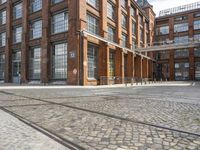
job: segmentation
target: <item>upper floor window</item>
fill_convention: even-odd
[[[114,4],[113,4],[110,2],[108,2],[107,5],[107,15],[109,18],[114,20],[115,18],[115,8]]]
[[[187,43],[188,41],[188,36],[178,36],[180,37],[175,37],[174,40],[175,43]]]
[[[122,46],[125,47],[127,46],[127,35],[124,33],[122,33]]]
[[[99,22],[97,18],[89,14],[87,14],[87,30],[92,33],[97,34],[99,34]]]
[[[125,28],[127,27],[127,16],[124,14],[122,14],[122,27]]]
[[[132,49],[135,49],[136,47],[136,39],[132,38]]]
[[[40,38],[42,35],[42,20],[38,20],[40,21],[34,21],[31,25],[31,38],[33,39]]]
[[[4,32],[2,33],[0,33],[0,47],[2,47],[6,45],[6,33]]]
[[[144,40],[144,32],[142,28],[140,28],[140,41],[143,42]]]
[[[200,20],[196,20],[195,22],[194,20],[194,30],[200,29]]]
[[[22,27],[16,27],[15,29],[14,27],[13,36],[13,43],[18,43],[22,41]]]
[[[186,20],[189,18],[186,16],[179,16],[181,17],[177,17],[173,20],[177,21]]]
[[[127,0],[121,0],[121,7],[122,5],[125,9],[127,5]]]
[[[194,40],[200,41],[200,34],[195,34],[194,36]]]
[[[195,13],[194,16],[195,18],[200,17],[200,13]]]
[[[0,4],[3,4],[7,2],[7,0],[0,0]]]
[[[189,52],[188,49],[178,49],[180,50],[175,50],[174,57],[174,58],[187,57],[189,56]]]
[[[132,34],[135,35],[136,35],[136,24],[133,20],[132,22]]]
[[[108,27],[108,39],[109,41],[113,41],[114,43],[115,39],[115,29],[113,27],[109,26]]]
[[[32,12],[36,12],[42,9],[42,0],[32,0],[31,3],[31,8]]]
[[[131,8],[131,15],[134,17],[136,13],[136,11],[134,7],[132,5]]]
[[[157,35],[162,35],[169,34],[169,26],[163,26],[159,28],[157,32]]]
[[[174,32],[181,32],[188,31],[188,23],[182,23],[180,24],[175,24],[174,27]]]
[[[142,26],[143,24],[143,18],[140,14],[139,16],[139,22]]]
[[[64,0],[52,0],[52,4],[56,4],[62,2]]]
[[[6,10],[4,10],[0,12],[0,24],[6,24]]]
[[[94,8],[99,9],[99,0],[87,0],[87,3],[94,7]]]
[[[53,16],[52,23],[52,33],[60,33],[68,30],[68,14],[67,12],[63,12],[61,13],[56,14]]]
[[[13,17],[14,19],[18,19],[22,17],[22,3],[20,3],[16,5],[13,7]]]

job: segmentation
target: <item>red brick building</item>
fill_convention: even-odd
[[[32,83],[36,82],[45,83],[50,83],[57,82],[72,85],[93,85],[100,84],[101,80],[106,84],[115,77],[120,78],[119,83],[123,83],[126,77],[152,78],[153,72],[153,66],[152,53],[144,54],[134,51],[136,47],[144,46],[148,43],[152,43],[154,31],[154,21],[155,15],[152,10],[152,6],[147,5],[142,8],[133,0],[0,0],[0,81],[13,83],[18,82],[20,77],[23,83]]]
[[[160,16],[156,20],[156,35],[155,42],[162,44],[168,44],[173,42],[176,43],[186,43],[189,41],[191,41],[200,43],[200,2],[190,4],[164,10],[160,12]],[[157,55],[157,59],[159,64],[158,69],[158,74],[159,78],[173,80],[200,80],[200,46],[196,46],[194,47],[187,47],[179,49],[170,49],[166,51],[160,51]]]

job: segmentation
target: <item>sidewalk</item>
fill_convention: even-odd
[[[195,83],[191,81],[169,81],[167,82],[158,82],[154,83],[150,82],[151,83],[147,82],[146,85],[144,81],[141,85],[140,81],[138,84],[135,83],[134,82],[132,86],[130,83],[126,84],[122,84],[106,85],[88,86],[80,86],[56,85],[24,85],[20,85],[4,84],[0,84],[0,90],[7,89],[72,89],[89,88],[110,88],[127,87],[144,86],[191,86]]]
[[[0,137],[0,149],[3,150],[28,150],[26,149],[33,150],[70,150],[48,137],[44,135],[38,131],[34,129],[23,123],[14,117],[5,112],[1,110],[0,111]]]

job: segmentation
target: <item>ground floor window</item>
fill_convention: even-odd
[[[29,60],[29,79],[32,80],[40,80],[41,66],[40,67],[41,55],[41,48],[37,47],[39,48],[32,48],[30,49]]]
[[[0,54],[0,80],[4,80],[5,64],[5,55],[4,54]]]
[[[97,58],[98,54],[97,55],[98,51],[98,47],[92,44],[88,44],[88,50],[87,54],[88,58],[88,78],[91,79],[97,79],[98,69],[97,65],[98,63],[97,64],[98,60]]]
[[[53,46],[52,59],[52,69],[51,67],[52,73],[52,79],[57,79],[55,80],[63,79],[63,80],[67,78],[67,43],[58,43]]]
[[[109,77],[114,77],[115,75],[115,54],[113,50],[110,50],[109,57]]]
[[[195,80],[200,80],[200,62],[196,62],[195,65]]]
[[[180,80],[189,80],[189,63],[175,63],[175,80],[179,81]]]

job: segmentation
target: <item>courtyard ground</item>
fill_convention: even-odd
[[[71,87],[59,86],[61,87],[51,86],[42,87],[4,86],[0,86],[0,150],[68,150],[70,149],[91,150],[161,150],[165,149],[178,150],[189,149],[200,150],[200,83],[196,82],[169,82],[167,83],[158,83],[153,85],[133,86],[127,86],[81,87]]]

